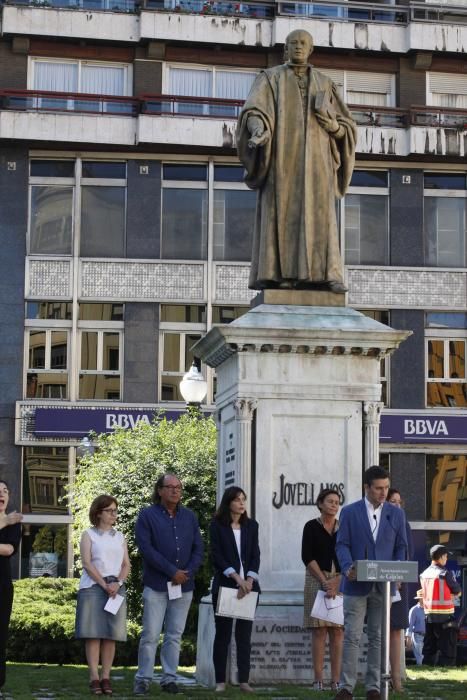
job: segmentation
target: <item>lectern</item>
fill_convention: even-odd
[[[378,583],[382,584],[383,590],[382,640],[382,657],[381,688],[380,692],[382,700],[388,700],[390,673],[389,651],[390,647],[389,641],[391,594],[391,583],[414,582],[418,581],[418,562],[408,561],[391,561],[359,560],[355,562],[357,577],[357,581]]]

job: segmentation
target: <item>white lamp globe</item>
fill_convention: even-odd
[[[194,363],[193,363],[189,371],[184,376],[180,383],[180,391],[183,398],[188,405],[200,405],[207,393],[207,383]]]

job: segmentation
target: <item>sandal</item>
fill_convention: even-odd
[[[110,682],[110,679],[105,679],[104,677],[101,681],[101,687],[103,694],[111,696],[113,693]]]
[[[103,691],[102,690],[101,685],[99,680],[92,680],[89,685],[90,689],[90,692],[95,695],[102,695]]]

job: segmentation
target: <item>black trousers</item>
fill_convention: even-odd
[[[10,580],[6,582],[0,582],[0,688],[2,688],[5,682],[6,666],[6,651],[8,632],[8,628],[11,614],[13,599],[13,586]]]
[[[423,664],[445,666],[456,666],[457,627],[450,626],[449,622],[426,623],[426,630],[423,648]]]
[[[226,671],[228,652],[231,638],[234,619],[215,615],[215,636],[213,650],[213,660],[215,671],[216,683],[224,683],[226,680]],[[250,670],[251,637],[253,622],[249,620],[241,620],[237,619],[235,622],[235,638],[237,654],[237,659],[238,677],[239,683],[248,683]],[[214,614],[216,611],[218,595],[213,593],[213,602]]]

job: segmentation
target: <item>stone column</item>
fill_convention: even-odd
[[[364,470],[368,469],[370,466],[379,464],[379,436],[380,416],[383,406],[383,402],[363,402],[363,416],[364,432],[363,436],[364,442]]]
[[[253,414],[257,404],[257,399],[239,398],[234,403],[237,427],[237,479],[235,485],[241,487],[250,497],[252,488],[251,479],[251,431]]]

